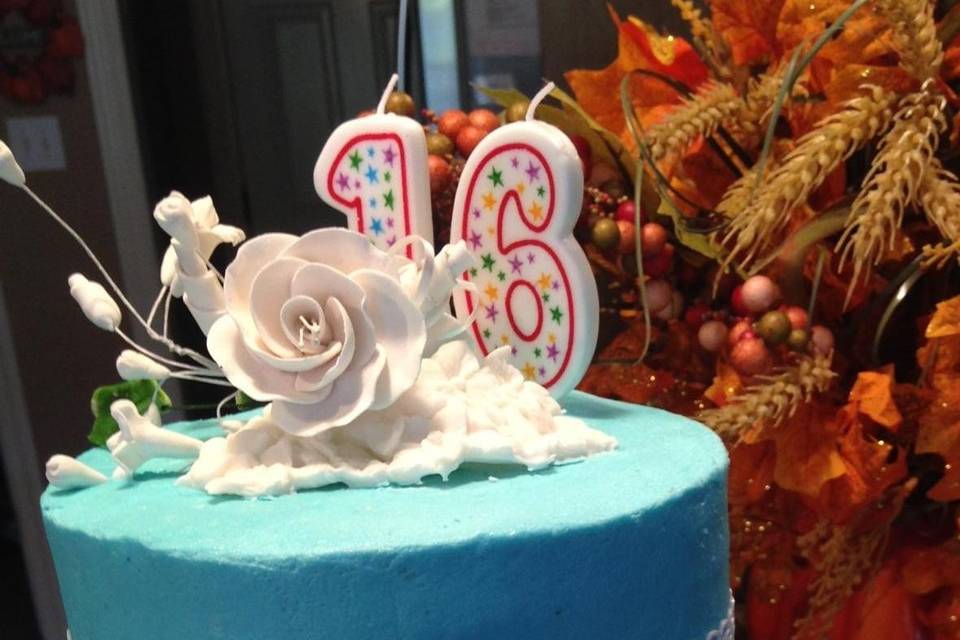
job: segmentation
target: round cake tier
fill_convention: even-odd
[[[628,638],[699,640],[719,626],[728,613],[726,486],[727,455],[720,441],[702,425],[663,411],[600,399],[575,392],[564,402],[569,413],[618,438],[620,449],[579,462],[534,472],[502,465],[466,465],[444,482],[435,477],[421,486],[371,489],[331,488],[271,499],[215,497],[173,483],[186,466],[182,461],[152,461],[130,482],[115,481],[81,491],[47,490],[41,501],[73,640],[242,640],[497,638],[622,640]],[[214,422],[179,423],[174,428],[202,438],[220,433]],[[106,451],[93,449],[79,459],[109,474],[113,466]]]

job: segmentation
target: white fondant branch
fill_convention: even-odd
[[[108,442],[113,458],[128,474],[132,473],[144,463],[152,458],[175,458],[192,459],[197,457],[202,443],[197,439],[157,426],[148,418],[140,415],[134,403],[128,400],[117,400],[111,406],[110,411],[120,428],[119,437],[114,437]]]
[[[0,139],[0,179],[14,186],[22,188],[25,184],[25,174],[13,155],[9,147]]]
[[[126,349],[117,357],[116,366],[118,373],[123,380],[151,380],[162,382],[171,376],[171,370],[147,356],[131,349]]]
[[[63,489],[73,489],[84,488],[104,483],[108,481],[106,476],[89,466],[69,456],[58,454],[51,457],[46,464],[45,471],[46,478],[51,485]]]
[[[119,329],[113,331],[136,351],[156,361],[166,365],[179,368],[192,373],[203,375],[211,375],[223,378],[222,372],[218,369],[214,369],[177,361],[160,355],[138,344],[129,336]]]

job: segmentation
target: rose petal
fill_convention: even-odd
[[[384,408],[394,401],[415,382],[419,371],[426,340],[426,328],[422,314],[406,295],[398,282],[379,272],[369,269],[362,269],[352,273],[351,278],[362,287],[366,295],[363,306],[364,315],[369,318],[374,327],[378,348],[383,350],[386,360],[384,371],[377,383],[376,397],[373,404],[374,409]]]
[[[250,312],[258,334],[268,348],[276,355],[287,358],[300,357],[300,351],[288,340],[281,323],[281,310],[284,304],[291,296],[290,286],[294,276],[305,264],[302,260],[291,258],[278,258],[265,266],[254,278],[250,293]]]
[[[241,246],[233,260],[225,270],[224,285],[225,303],[227,311],[241,326],[244,332],[251,332],[255,330],[249,311],[250,291],[253,280],[263,267],[278,256],[282,251],[297,241],[297,236],[277,233],[269,233],[252,238]]]
[[[231,316],[223,316],[214,323],[207,336],[207,348],[214,360],[220,365],[229,381],[235,386],[253,399],[260,401],[288,400],[293,402],[318,403],[322,401],[330,394],[331,390],[322,388],[310,393],[298,391],[295,387],[297,374],[280,370],[265,364],[249,351],[242,335],[240,328]]]
[[[277,401],[272,404],[270,412],[271,418],[282,428],[289,433],[299,436],[312,436],[328,429],[348,424],[369,408],[374,397],[376,384],[386,362],[385,354],[378,349],[376,355],[362,367],[351,368],[327,388],[332,388],[332,392],[323,402],[314,404],[299,404],[281,401]]]
[[[322,303],[329,299],[337,299],[346,310],[356,337],[356,353],[352,356],[362,364],[367,362],[373,355],[377,340],[373,325],[363,312],[364,290],[347,276],[326,265],[309,263],[296,273],[291,284],[291,294],[296,295],[305,295],[313,298]]]
[[[298,390],[307,392],[314,391],[332,383],[343,373],[352,362],[357,362],[360,367],[367,361],[358,359],[355,352],[356,342],[355,333],[348,314],[343,305],[336,298],[328,298],[326,305],[327,313],[332,331],[338,344],[342,345],[335,361],[327,366],[319,366],[310,370],[304,371],[297,377],[296,386]]]
[[[385,272],[396,278],[398,261],[391,259],[390,255],[374,246],[366,237],[343,228],[325,228],[309,232],[302,236],[298,240],[283,251],[284,256],[296,257],[311,263],[321,264],[348,275],[357,270],[367,268]]]

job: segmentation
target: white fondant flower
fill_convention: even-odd
[[[171,372],[168,368],[145,355],[131,349],[126,349],[121,352],[116,361],[116,366],[118,373],[123,380],[153,380],[161,382],[170,377]]]
[[[107,331],[115,331],[119,325],[121,320],[121,313],[120,308],[103,286],[96,282],[88,280],[83,274],[75,273],[68,278],[71,296],[76,300],[85,315],[93,324]]]
[[[60,454],[51,457],[46,464],[45,469],[46,478],[51,485],[63,489],[73,489],[84,488],[107,482],[107,478],[103,474],[74,458]]]
[[[366,410],[382,409],[390,405],[417,380],[426,339],[424,315],[405,293],[399,281],[398,267],[407,261],[378,250],[364,236],[344,229],[320,229],[298,238],[288,234],[266,234],[246,242],[226,271],[224,287],[227,314],[216,321],[208,333],[207,347],[232,384],[254,399],[273,402],[270,412],[274,421],[292,434],[306,436],[349,423]]]
[[[191,459],[198,456],[201,446],[201,441],[183,434],[163,428],[154,423],[149,415],[141,415],[132,401],[123,399],[113,402],[110,409],[111,415],[118,423],[119,431],[106,442],[114,459],[127,475],[131,474],[148,460],[155,458],[184,458]]]

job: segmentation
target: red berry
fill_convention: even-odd
[[[789,319],[792,329],[796,330],[798,329],[803,330],[807,329],[808,321],[808,315],[804,309],[798,306],[787,306],[782,309]]]
[[[743,297],[743,285],[738,285],[733,291],[731,295],[730,302],[731,309],[736,316],[749,316],[751,313],[750,309],[745,305]]]
[[[449,184],[451,176],[451,168],[448,162],[444,158],[432,154],[428,156],[428,166],[431,192],[436,193],[443,190]]]
[[[636,230],[635,225],[631,222],[621,220],[617,220],[616,223],[619,229],[620,233],[619,252],[624,255],[635,253],[636,245]]]
[[[740,320],[733,325],[728,334],[728,343],[730,347],[732,347],[743,338],[754,336],[752,325],[749,320]]]
[[[633,200],[625,200],[618,205],[615,214],[615,219],[634,223],[636,222],[635,217],[636,209]]]
[[[762,313],[772,308],[774,304],[779,296],[779,290],[777,286],[769,277],[762,275],[756,275],[747,279],[741,287],[741,294],[743,305],[752,313]]]
[[[652,277],[662,277],[669,273],[671,267],[674,250],[672,245],[668,243],[664,247],[658,254],[649,258],[644,257],[643,263],[645,273]]]
[[[46,51],[47,54],[55,58],[77,58],[83,56],[84,46],[83,37],[78,23],[71,19],[65,21],[58,27],[54,29],[49,33]]]
[[[666,229],[662,226],[656,223],[648,223],[643,225],[641,232],[641,241],[644,255],[655,256],[659,254],[667,244],[668,237]]]
[[[461,130],[469,124],[469,119],[466,113],[461,110],[447,110],[440,116],[437,125],[440,132],[452,140],[456,139]]]
[[[762,339],[755,337],[740,339],[733,348],[730,355],[731,364],[740,372],[749,375],[755,375],[763,373],[771,367],[773,362],[770,352]]]
[[[500,121],[497,115],[488,109],[474,109],[468,116],[469,124],[488,133],[499,127]]]
[[[458,150],[464,157],[468,157],[487,134],[487,131],[478,128],[471,125],[467,125],[462,128],[456,138],[456,145]]]
[[[710,312],[710,307],[701,302],[699,302],[689,306],[684,315],[685,322],[693,328],[698,329],[706,322]],[[726,335],[726,329],[723,334]]]

